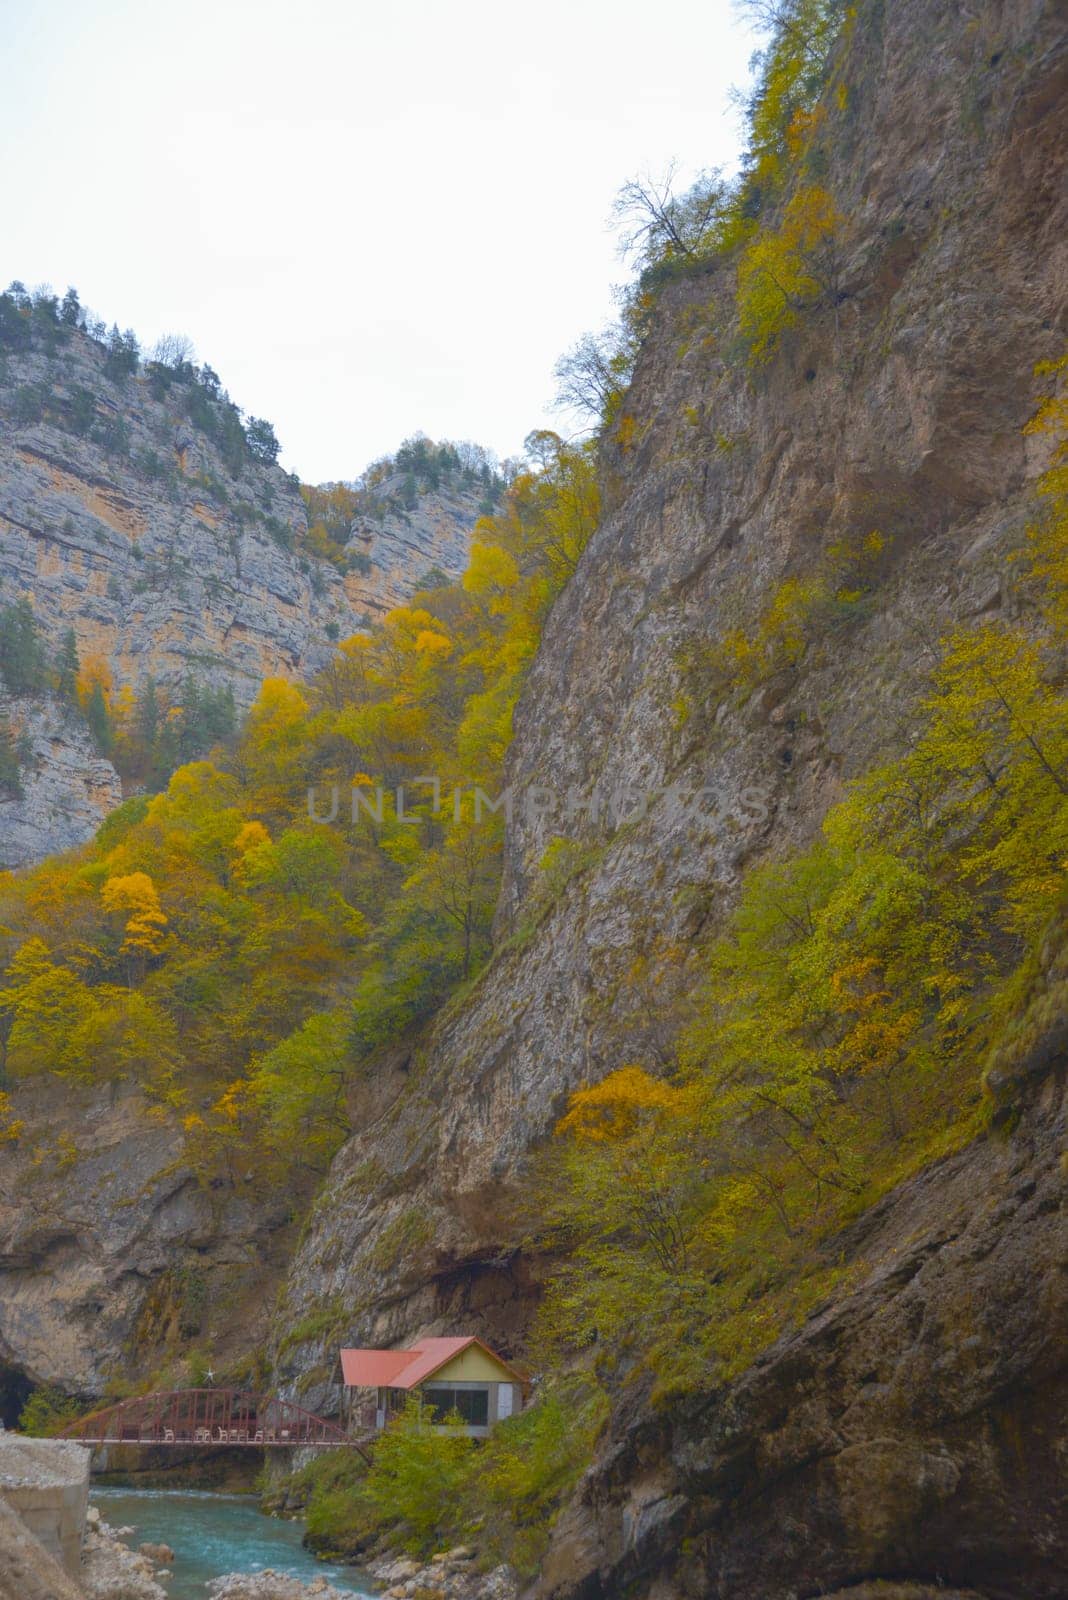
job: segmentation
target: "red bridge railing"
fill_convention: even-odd
[[[362,1442],[333,1424],[290,1402],[273,1396],[260,1396],[234,1389],[191,1389],[150,1394],[126,1400],[77,1420],[62,1431],[62,1437],[90,1444],[147,1444],[163,1446],[245,1447],[256,1448],[362,1448]]]

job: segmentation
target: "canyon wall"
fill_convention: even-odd
[[[1063,19],[1051,3],[956,5],[868,0],[836,50],[827,98],[834,121],[826,183],[843,215],[837,303],[804,313],[768,366],[748,367],[732,348],[734,263],[713,264],[664,286],[624,412],[603,450],[609,510],[550,616],[516,718],[509,770],[514,802],[495,956],[473,990],[423,1037],[375,1062],[353,1097],[356,1134],[340,1155],[289,1277],[277,1370],[315,1405],[331,1404],[338,1342],[376,1343],[462,1327],[519,1352],[541,1265],[515,1212],[530,1154],[549,1133],[572,1089],[628,1062],[664,1062],[697,970],[697,951],[732,904],[747,865],[809,842],[849,779],[900,748],[900,728],[943,631],[1012,606],[1004,575],[1030,516],[1049,445],[1022,433],[1044,389],[1032,369],[1064,351],[1068,268],[1064,114],[1068,67]],[[1063,1403],[1062,1103],[1052,1079],[1007,1147],[983,1142],[888,1200],[851,1246],[872,1269],[867,1288],[826,1308],[726,1396],[701,1397],[684,1418],[657,1419],[636,1396],[614,1427],[538,1591],[556,1596],[797,1595],[875,1575],[975,1582],[986,1594],[1055,1594],[1061,1549],[1051,1416]],[[870,604],[810,640],[800,660],[742,703],[717,696],[701,665],[709,645],[740,625],[755,630],[785,578],[815,574],[832,549],[855,548],[878,531]],[[538,866],[550,841],[562,838],[570,870],[550,886]],[[1015,1554],[1046,1548],[1020,1589],[1007,1574]],[[805,1466],[798,1498],[776,1483]]]

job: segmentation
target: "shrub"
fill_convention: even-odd
[[[476,1441],[458,1430],[433,1431],[426,1425],[424,1409],[419,1399],[411,1398],[402,1414],[377,1442],[372,1465],[358,1489],[357,1501],[369,1525],[392,1529],[395,1542],[414,1555],[425,1555],[439,1547],[442,1532],[455,1526],[456,1510],[467,1488],[474,1466]]]
[[[421,1402],[413,1396],[404,1412],[377,1441],[369,1470],[351,1451],[325,1454],[296,1476],[295,1489],[308,1491],[306,1519],[308,1543],[317,1550],[354,1555],[376,1538],[419,1557],[459,1540],[475,1543],[485,1563],[509,1562],[525,1575],[536,1570],[562,1499],[586,1466],[606,1411],[602,1395],[588,1386],[571,1381],[520,1414],[498,1425],[486,1441],[477,1441],[458,1431],[429,1429]]]
[[[836,236],[842,221],[828,193],[815,185],[799,190],[786,207],[780,228],[761,230],[750,243],[738,266],[738,308],[740,329],[748,344],[753,364],[769,361],[785,331],[796,324],[800,312],[826,298],[836,301],[839,269]]]
[[[43,1385],[33,1390],[22,1409],[18,1424],[19,1430],[24,1434],[40,1437],[54,1436],[79,1415],[80,1409],[78,1402],[54,1385]]]

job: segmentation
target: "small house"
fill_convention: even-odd
[[[437,1423],[454,1413],[461,1417],[465,1434],[484,1437],[495,1424],[522,1409],[525,1383],[519,1373],[478,1339],[470,1336],[425,1338],[404,1350],[342,1349],[340,1356],[349,1419],[368,1431],[379,1430],[417,1393]]]

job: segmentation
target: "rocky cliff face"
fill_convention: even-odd
[[[0,1176],[0,1368],[85,1395],[101,1394],[107,1377],[156,1370],[179,1348],[200,1340],[217,1365],[253,1348],[265,1334],[272,1292],[291,1247],[291,1196],[264,1197],[242,1171],[235,1184],[199,1184],[183,1160],[184,1138],[180,1125],[136,1093],[111,1084],[86,1089],[43,1078],[22,1086],[18,1099],[23,1136],[15,1147],[6,1147]]]
[[[6,353],[0,391],[0,597],[31,596],[39,626],[53,643],[73,627],[82,659],[95,654],[109,662],[116,682],[137,688],[151,675],[163,686],[193,676],[210,685],[231,684],[240,706],[249,704],[265,675],[311,676],[329,657],[331,635],[351,633],[365,618],[407,598],[418,579],[433,566],[451,578],[462,570],[480,495],[460,487],[416,490],[409,508],[384,483],[349,533],[348,550],[369,562],[369,571],[344,574],[307,546],[308,517],[295,479],[202,425],[216,404],[198,384],[171,378],[164,393],[145,373],[108,377],[106,349],[76,328]]]
[[[173,381],[165,393],[154,393],[145,375],[107,376],[104,348],[72,328],[61,341],[8,352],[0,400],[5,424],[0,446],[0,590],[6,600],[30,594],[39,626],[52,643],[73,627],[81,657],[100,656],[110,664],[115,682],[139,687],[150,675],[166,686],[191,675],[211,684],[231,683],[240,704],[249,703],[265,675],[310,673],[329,652],[325,628],[332,621],[345,631],[356,624],[337,571],[299,548],[307,523],[298,487],[280,468],[258,460],[225,458],[220,443],[187,415],[191,385]]]
[[[686,1405],[653,1411],[636,1395],[616,1417],[612,1438],[557,1527],[554,1548],[533,1591],[538,1600],[604,1600],[623,1593],[673,1600],[677,1596],[729,1596],[733,1600],[785,1600],[797,1594],[868,1592],[850,1587],[877,1576],[967,1587],[992,1600],[1060,1600],[1068,1567],[1068,1496],[1063,1461],[1068,1382],[1063,1153],[1068,1123],[1063,1050],[1058,1071],[1033,1086],[1020,1125],[1007,1137],[985,1140],[907,1183],[842,1240],[843,1254],[860,1280],[764,1354],[738,1382],[692,1396]]]
[[[346,590],[353,606],[376,620],[411,596],[414,585],[433,572],[454,580],[466,567],[471,535],[483,498],[481,491],[459,480],[417,492],[406,505],[403,475],[393,472],[362,497],[361,507],[353,522],[346,548],[360,563],[346,579]]]
[[[297,482],[275,465],[250,455],[220,396],[201,382],[159,365],[109,376],[108,351],[82,330],[37,317],[10,318],[0,355],[0,605],[30,597],[41,637],[53,649],[73,629],[82,663],[96,656],[107,663],[115,687],[139,692],[150,677],[166,697],[191,678],[207,688],[232,688],[239,711],[250,705],[266,675],[308,678],[329,658],[333,643],[403,601],[431,568],[450,578],[462,572],[481,492],[458,481],[433,487],[385,481],[368,497],[334,564],[308,543],[308,514]],[[20,706],[15,722],[33,741],[33,758],[24,775],[25,800],[0,806],[0,865],[18,866],[85,840],[118,798],[118,780],[57,705]]]
[[[16,739],[29,745],[20,769],[21,797],[0,796],[0,868],[13,868],[74,847],[91,836],[109,812],[122,801],[122,785],[114,766],[96,752],[86,724],[52,698],[11,698],[0,692],[0,714]]]
[[[530,1149],[546,1136],[572,1087],[664,1049],[693,972],[693,944],[715,927],[749,861],[810,839],[847,780],[894,747],[897,712],[919,682],[928,642],[954,622],[1003,607],[1006,555],[1020,539],[1042,454],[1021,432],[1037,401],[1032,367],[1064,350],[1068,267],[1063,108],[1068,66],[1063,20],[1049,2],[960,8],[909,0],[889,8],[870,0],[839,49],[832,79],[843,110],[826,181],[845,217],[838,309],[808,314],[768,368],[750,373],[728,351],[734,272],[725,266],[665,288],[626,406],[629,423],[605,452],[610,510],[551,616],[516,719],[510,774],[515,796],[495,958],[472,994],[422,1041],[384,1062],[356,1104],[358,1135],[341,1154],[289,1279],[287,1323],[318,1313],[316,1336],[286,1347],[280,1369],[327,1405],[331,1352],[339,1336],[372,1343],[463,1323],[509,1347],[522,1327],[536,1267],[523,1257],[510,1208]],[[1052,1554],[1023,1585],[985,1565],[992,1549],[1056,1548],[1050,1420],[1027,1390],[1041,1380],[1052,1397],[1063,1283],[1057,1251],[1059,1099],[1047,1088],[1009,1146],[980,1145],[891,1198],[854,1244],[872,1271],[858,1298],[842,1298],[754,1369],[735,1390],[665,1424],[639,1412],[619,1424],[540,1592],[573,1596],[797,1595],[880,1575],[973,1582],[987,1594],[1057,1594]],[[719,710],[694,666],[711,640],[758,618],[781,582],[876,529],[884,536],[871,609],[819,641],[744,706]],[[554,899],[543,893],[537,865],[551,837],[570,840],[574,872]],[[1035,1278],[1031,1305],[1020,1304],[1029,1261]],[[559,798],[528,804],[536,785]]]

